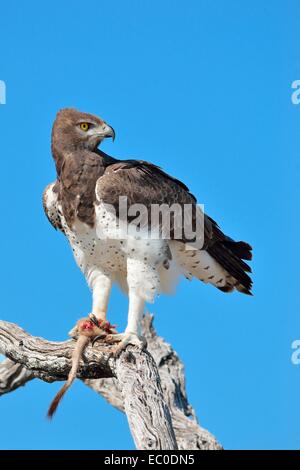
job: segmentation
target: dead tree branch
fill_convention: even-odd
[[[147,314],[144,319],[143,330],[148,342],[148,351],[141,352],[130,346],[116,359],[110,356],[111,346],[99,343],[94,349],[88,346],[85,351],[78,377],[115,407],[126,413],[132,435],[138,449],[176,449],[199,450],[218,450],[222,448],[212,435],[198,425],[194,411],[188,402],[185,389],[184,368],[177,355],[168,343],[156,335],[152,323],[153,317]],[[8,358],[0,364],[0,394],[9,393],[35,377],[48,382],[66,379],[71,365],[71,356],[74,345],[74,340],[62,342],[50,342],[41,338],[33,337],[16,325],[6,322],[0,322],[0,351]]]

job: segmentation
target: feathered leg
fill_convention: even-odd
[[[106,319],[109,297],[112,285],[112,281],[110,277],[102,272],[97,271],[93,271],[92,275],[89,278],[89,283],[92,289],[93,295],[93,302],[91,316],[96,318],[102,325],[109,324]]]
[[[106,320],[108,303],[110,293],[112,285],[112,281],[110,277],[104,273],[96,269],[91,269],[91,270],[88,276],[88,282],[91,288],[93,293],[93,297],[92,312],[88,315],[87,320],[89,319],[98,327],[107,332],[112,333],[116,332],[113,326]],[[73,337],[77,335],[74,334],[74,327],[68,334]],[[104,336],[102,334],[101,338]],[[75,330],[76,332],[76,325]]]
[[[134,345],[140,348],[140,349],[144,349],[146,345],[146,341],[144,337],[141,336],[141,322],[144,311],[144,307],[145,301],[134,292],[129,290],[129,302],[128,321],[127,326],[124,333],[118,334],[110,334],[106,336],[105,341],[111,343],[119,342],[119,343],[114,350],[114,354],[117,355],[129,344]]]
[[[115,354],[117,354],[125,348],[129,344],[135,345],[142,349],[146,346],[146,341],[141,335],[141,324],[145,303],[145,299],[152,300],[156,290],[157,290],[158,275],[154,268],[137,259],[133,259],[129,258],[127,261],[127,276],[129,303],[127,326],[124,333],[109,335],[106,337],[105,341],[110,342],[121,342],[115,349]]]

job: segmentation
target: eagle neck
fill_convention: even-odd
[[[53,158],[55,162],[58,179],[60,179],[62,169],[66,160],[77,160],[77,165],[84,164],[88,159],[89,161],[92,159],[96,161],[98,166],[103,168],[116,161],[116,160],[110,157],[103,152],[96,148],[95,151],[88,151],[85,147],[75,146],[65,146],[61,143],[55,139],[53,139],[51,149]]]

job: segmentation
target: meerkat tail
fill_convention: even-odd
[[[61,400],[65,394],[72,384],[76,377],[77,372],[79,364],[83,351],[90,340],[90,338],[81,334],[78,339],[72,355],[72,366],[70,371],[66,382],[56,395],[51,403],[46,416],[50,419],[52,418]]]

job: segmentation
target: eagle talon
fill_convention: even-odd
[[[137,347],[141,350],[143,350],[147,347],[147,343],[145,338],[136,334],[137,333],[133,333],[127,332],[129,333],[115,334],[111,334],[106,336],[105,341],[110,344],[119,343],[112,351],[113,356],[117,357],[123,350],[125,350],[128,345],[132,345]]]
[[[88,315],[88,317],[93,324],[98,327],[100,326],[99,322],[97,318],[94,314],[93,315],[92,313]]]
[[[90,313],[88,317],[89,319],[94,325],[102,330],[108,334],[113,334],[117,333],[115,327],[116,329],[116,325],[113,325],[108,321],[104,319],[99,318],[99,320],[94,314]]]
[[[106,339],[107,335],[108,334],[103,333],[105,334],[97,335],[96,338],[95,336],[91,342],[92,347],[94,347],[95,343],[100,340]]]

